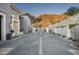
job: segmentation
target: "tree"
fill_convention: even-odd
[[[77,7],[70,7],[65,14],[66,14],[71,16],[76,14],[79,13],[79,8]]]

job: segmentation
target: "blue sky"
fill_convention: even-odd
[[[15,4],[17,8],[24,10],[26,12],[28,12],[32,14],[33,15],[37,16],[41,14],[46,14],[47,12],[47,14],[49,13],[52,14],[50,13],[54,14],[58,14],[66,12],[68,9],[69,8],[73,6],[79,7],[79,4],[77,3],[73,3],[75,4],[71,3],[67,4],[69,3],[17,3]]]

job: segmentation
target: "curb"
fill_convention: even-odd
[[[79,47],[75,46],[77,45],[71,44],[70,45],[70,46],[77,50],[79,50]]]
[[[20,36],[12,39],[13,40],[19,39],[26,36],[26,34],[24,34]]]

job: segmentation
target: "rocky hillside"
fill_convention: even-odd
[[[53,24],[61,21],[65,19],[66,17],[66,15],[62,14],[58,15],[56,14],[44,14],[39,16],[38,15],[37,20],[40,19],[40,21],[36,23],[33,24],[34,27],[41,27],[39,28],[43,27],[47,27],[49,24]]]
[[[33,27],[39,28],[46,27],[50,24],[54,24],[58,22],[62,21],[69,17],[71,17],[76,14],[79,13],[79,8],[77,7],[70,7],[65,13],[61,14],[46,14],[40,15],[36,18],[35,22],[32,23]]]

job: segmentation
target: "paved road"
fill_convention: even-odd
[[[12,40],[4,42],[5,43],[0,43],[0,48],[4,50],[7,50],[9,52],[4,51],[6,52],[2,54],[6,54],[5,53],[8,55],[73,55],[73,53],[69,51],[74,50],[70,45],[70,42],[66,39],[61,37],[54,34],[49,34],[45,32],[41,31],[39,31],[35,33],[26,34],[26,36],[16,40]]]

